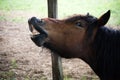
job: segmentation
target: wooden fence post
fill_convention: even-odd
[[[52,65],[52,70],[53,80],[63,80],[63,76],[62,67],[61,57],[54,53],[52,55],[51,53]],[[57,18],[57,0],[48,0],[48,17],[55,18]]]

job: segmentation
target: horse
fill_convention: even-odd
[[[33,34],[31,37],[32,40],[37,46],[46,48],[50,50],[56,54],[60,55],[61,57],[69,59],[73,58],[77,58],[81,59],[89,65],[96,74],[97,75],[99,76],[100,80],[120,80],[119,73],[120,75],[120,31],[115,29],[109,28],[105,26],[108,21],[109,20],[111,11],[109,9],[107,12],[102,15],[98,18],[93,16],[89,14],[85,15],[79,15],[81,14],[76,15],[63,19],[45,18],[39,19],[35,17],[30,18],[28,21],[29,27],[31,32],[37,31],[38,33]]]

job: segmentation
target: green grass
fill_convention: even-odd
[[[0,80],[16,80],[15,77],[15,72],[11,70],[17,68],[17,64],[15,59],[13,59],[9,62],[11,62],[9,67],[8,70],[4,71],[0,71]]]
[[[47,16],[47,0],[33,0],[35,1],[31,0],[0,0],[0,10],[3,10],[8,12],[13,11],[22,11],[20,10],[24,11],[33,12],[39,12],[42,16],[42,14],[46,14]]]
[[[64,80],[72,80],[71,75],[66,75],[65,77],[64,75]]]
[[[35,1],[31,0],[19,0],[21,1],[17,0],[0,0],[0,9],[3,10],[9,10],[7,11],[12,10],[29,10],[27,11],[34,10],[32,11],[36,10],[34,11],[38,10],[42,10],[45,9],[47,4],[46,5],[46,0],[33,0]]]
[[[66,0],[58,0],[58,18],[62,18],[75,14],[86,14],[88,12],[93,15],[97,17],[98,17],[104,13],[108,10],[110,9],[112,14],[111,13],[111,17],[109,23],[109,24],[114,25],[120,25],[120,7],[119,3],[120,5],[120,0],[68,0],[70,1]],[[31,0],[0,0],[0,10],[3,10],[7,12],[14,11],[21,11],[19,10],[26,11],[40,13],[40,15],[42,15],[46,17],[47,15],[47,0],[33,0],[35,1]],[[1,17],[0,19],[4,19],[4,17]],[[12,20],[15,21],[17,20]]]
[[[93,15],[97,17],[99,17],[108,10],[111,10],[111,17],[109,23],[109,24],[114,25],[120,25],[120,13],[119,15],[120,11],[120,7],[119,3],[120,5],[120,0],[69,0],[69,2],[66,0],[67,1],[63,0],[58,0],[59,4],[59,9],[58,13],[59,11],[59,16],[62,17],[74,14],[82,14],[80,13],[84,14],[88,14],[86,13],[88,12]]]

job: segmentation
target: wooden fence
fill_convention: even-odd
[[[52,64],[52,68],[53,80],[63,80],[63,76],[62,67],[61,57],[54,53],[52,55],[51,53]],[[48,17],[55,18],[57,18],[57,0],[48,0]]]

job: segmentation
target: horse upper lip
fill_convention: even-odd
[[[29,19],[28,22],[30,31],[33,33],[33,30],[35,30],[41,34],[46,34],[44,35],[48,36],[47,32],[44,30],[42,26],[44,25],[44,22],[40,19],[35,18],[37,17],[33,17]]]
[[[40,23],[39,24],[40,20],[35,17],[33,17],[29,19],[28,22],[30,31],[33,32],[35,30],[40,33],[42,32],[38,30],[40,29],[38,28],[41,28]]]

